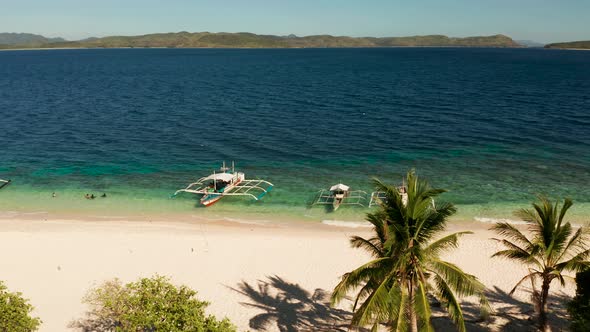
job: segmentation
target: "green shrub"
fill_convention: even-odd
[[[211,332],[233,332],[237,330],[228,319],[218,320],[212,315],[206,315],[204,310],[209,303],[197,300],[195,291],[185,286],[177,287],[170,283],[168,278],[160,276],[149,278],[143,278],[137,281],[123,285],[118,279],[108,281],[96,288],[91,289],[82,301],[91,307],[85,319],[73,322],[72,326],[87,331],[188,331]]]
[[[572,301],[568,305],[568,310],[571,316],[571,330],[575,332],[590,331],[590,269],[576,273],[576,285],[577,283],[576,295]]]
[[[33,309],[32,305],[28,303],[28,300],[23,298],[21,292],[10,293],[5,285],[0,280],[0,332],[25,332],[36,331],[41,323],[41,319],[31,317],[30,314]]]

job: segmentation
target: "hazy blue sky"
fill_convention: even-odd
[[[590,39],[590,0],[356,0],[299,0],[295,1],[269,0],[100,0],[0,0],[0,32],[26,32],[42,34],[52,37],[61,36],[67,39],[78,39],[92,36],[145,34],[154,32],[201,31],[222,32],[240,32],[244,31],[262,34],[286,35],[293,33],[299,35],[325,34],[357,36],[400,36],[434,34],[442,34],[459,37],[477,35],[505,34],[517,39],[529,39],[544,42]]]

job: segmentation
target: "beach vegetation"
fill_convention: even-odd
[[[142,278],[137,281],[125,284],[117,279],[106,281],[101,285],[90,290],[82,301],[91,307],[85,318],[72,323],[71,327],[80,328],[86,331],[171,331],[234,332],[237,328],[227,319],[219,320],[211,315],[206,315],[205,310],[209,303],[196,298],[197,292],[185,286],[178,287],[169,282],[168,278],[161,276],[155,276],[151,278]]]
[[[355,235],[350,240],[352,247],[365,250],[373,256],[371,260],[352,271],[344,274],[332,294],[332,304],[337,304],[352,291],[356,291],[351,322],[352,327],[370,326],[376,331],[381,324],[391,331],[432,331],[431,316],[431,301],[435,298],[447,311],[450,317],[460,331],[466,331],[463,312],[458,297],[478,295],[481,306],[481,315],[486,316],[490,308],[484,293],[485,287],[475,276],[465,273],[456,265],[441,259],[439,254],[457,247],[460,237],[472,232],[461,232],[445,235],[436,239],[446,228],[447,219],[457,211],[451,203],[434,201],[445,190],[432,188],[426,180],[419,179],[413,170],[407,173],[407,202],[398,188],[375,179],[374,183],[377,189],[385,194],[377,212],[367,214],[367,220],[373,225],[374,235],[369,240]]]
[[[576,295],[568,305],[568,311],[571,317],[571,330],[574,332],[590,331],[590,268],[576,274]]]
[[[504,246],[503,250],[497,252],[492,256],[507,258],[528,266],[528,273],[515,285],[510,294],[514,293],[517,288],[527,281],[530,281],[532,288],[532,300],[538,314],[537,321],[539,330],[544,331],[550,330],[547,319],[548,307],[548,299],[551,283],[556,279],[563,287],[567,277],[563,272],[580,272],[589,266],[588,258],[590,254],[588,246],[588,228],[582,227],[575,229],[569,222],[565,222],[565,215],[573,204],[572,200],[566,198],[560,208],[559,200],[553,204],[550,200],[540,195],[538,203],[533,203],[533,209],[519,209],[515,214],[528,224],[528,231],[526,235],[511,224],[505,222],[499,223],[491,228],[503,238],[496,240]]]
[[[10,292],[1,280],[0,283],[0,332],[27,332],[36,331],[41,323],[41,319],[30,316],[34,308],[27,299],[23,298],[21,292]]]

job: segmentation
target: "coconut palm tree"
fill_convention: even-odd
[[[458,266],[440,259],[439,254],[449,249],[456,248],[460,237],[471,232],[461,232],[447,235],[433,242],[433,238],[445,230],[447,218],[456,212],[456,208],[450,203],[434,204],[434,199],[445,190],[432,188],[427,182],[418,178],[413,170],[407,173],[407,203],[396,187],[374,179],[377,190],[383,192],[385,198],[381,201],[379,210],[367,215],[367,220],[374,225],[374,237],[367,239],[357,236],[351,237],[351,246],[368,251],[374,257],[369,262],[344,275],[332,294],[332,304],[337,304],[351,291],[358,290],[355,299],[351,326],[358,327],[371,325],[375,332],[382,323],[391,331],[432,331],[432,326],[430,321],[431,313],[429,294],[435,296],[447,310],[460,331],[465,331],[464,317],[457,296],[479,295],[484,314],[489,307],[483,294],[484,286],[472,275],[466,274]]]
[[[522,278],[509,293],[512,294],[525,280],[530,280],[533,287],[533,300],[538,313],[538,322],[540,331],[545,331],[549,329],[547,322],[547,299],[552,281],[556,279],[564,286],[566,277],[563,273],[568,271],[575,272],[580,271],[589,266],[588,229],[582,227],[575,230],[569,222],[564,222],[565,214],[573,204],[572,200],[566,198],[560,210],[558,201],[554,204],[545,197],[539,196],[540,203],[533,203],[533,210],[523,209],[516,211],[515,215],[528,223],[529,237],[508,223],[499,223],[491,228],[504,238],[502,239],[494,239],[504,245],[505,249],[495,253],[492,257],[505,257],[525,264],[529,267],[529,273]],[[536,284],[540,280],[542,288],[538,292]]]

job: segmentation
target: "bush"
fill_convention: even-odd
[[[189,331],[212,332],[233,332],[237,330],[228,319],[218,320],[212,315],[206,316],[204,309],[210,304],[196,299],[196,292],[185,286],[177,287],[170,283],[168,278],[160,276],[149,278],[143,278],[137,281],[124,285],[117,279],[106,282],[99,287],[90,290],[82,301],[91,307],[86,318],[72,323],[70,327],[80,328],[85,331]]]
[[[590,269],[576,274],[576,295],[572,301],[568,305],[567,309],[572,317],[572,323],[571,327],[573,332],[582,331],[590,331]]]
[[[41,323],[41,319],[31,317],[30,314],[33,309],[33,306],[29,304],[27,299],[22,298],[22,294],[20,292],[10,293],[1,280],[0,283],[0,332],[25,332],[36,331]]]

